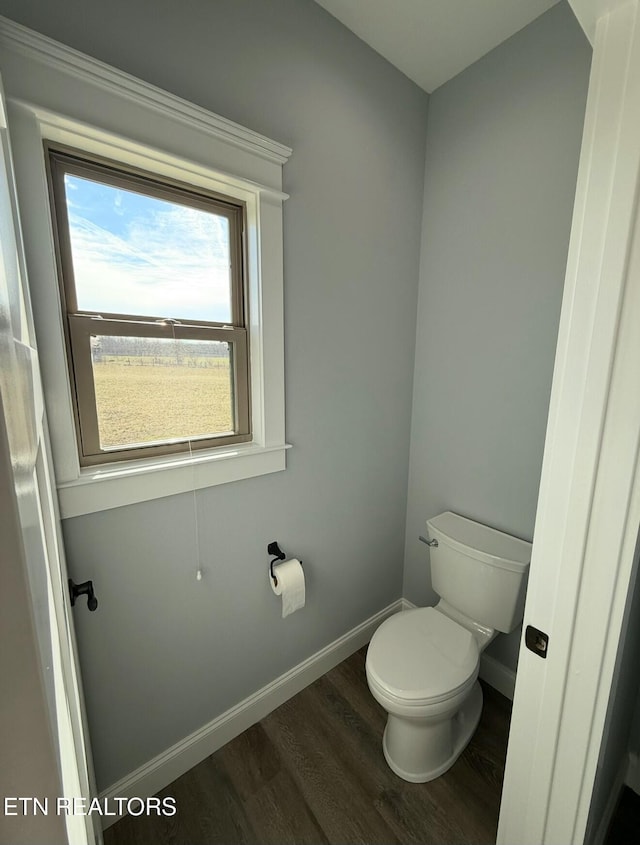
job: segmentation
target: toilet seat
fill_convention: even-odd
[[[440,703],[456,697],[473,685],[478,675],[479,652],[477,643],[471,632],[432,607],[401,612],[391,617],[380,626],[371,640],[367,654],[366,667],[369,682],[387,698],[400,704],[418,707]]]

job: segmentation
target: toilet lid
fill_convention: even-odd
[[[472,633],[430,606],[402,612],[391,617],[380,626],[371,640],[367,654],[367,671],[380,686],[399,698],[409,699],[415,702],[448,698],[467,683],[477,672],[479,653],[477,644]]]

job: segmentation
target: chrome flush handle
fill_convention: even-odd
[[[438,543],[437,539],[434,539],[430,540],[421,535],[419,535],[419,540],[427,545],[431,547],[438,547]]]

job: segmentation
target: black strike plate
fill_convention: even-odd
[[[525,643],[528,649],[545,660],[547,656],[549,638],[547,634],[539,630],[532,626],[527,626],[525,633]]]

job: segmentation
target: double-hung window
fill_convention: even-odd
[[[245,288],[245,208],[242,202],[66,148],[46,145],[68,365],[80,462],[84,466],[251,441],[247,295]]]

